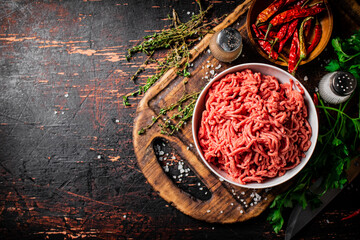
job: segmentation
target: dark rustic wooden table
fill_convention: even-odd
[[[140,55],[131,62],[125,60],[126,50],[136,44],[143,36],[156,32],[169,25],[166,17],[174,7],[185,22],[197,8],[193,0],[150,1],[130,0],[107,1],[103,0],[66,1],[56,0],[52,1],[4,0],[0,4],[0,151],[0,239],[33,239],[94,238],[145,239],[149,238],[164,239],[269,239],[283,238],[285,231],[275,234],[266,220],[267,211],[252,220],[235,224],[212,224],[196,220],[183,214],[159,197],[148,184],[137,165],[132,143],[132,127],[138,98],[133,101],[132,107],[123,107],[122,96],[138,87],[128,79],[145,59]],[[344,221],[340,219],[359,208],[359,178],[347,188],[295,237],[295,239],[359,239],[360,216]],[[208,17],[213,18],[229,12],[242,1],[204,1],[204,6],[212,2],[215,6]],[[305,77],[306,71],[323,66],[325,59],[318,60],[301,70],[300,77]],[[343,21],[336,18],[335,33],[346,36],[350,34],[339,27]],[[333,3],[335,18],[341,11],[340,6]],[[139,84],[143,83],[152,69],[138,79]]]

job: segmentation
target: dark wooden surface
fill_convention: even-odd
[[[267,211],[254,219],[241,223],[223,225],[206,223],[184,215],[158,196],[146,181],[136,163],[131,134],[138,98],[133,101],[131,107],[122,107],[122,95],[137,88],[129,79],[146,57],[139,55],[129,63],[124,58],[126,49],[136,44],[145,35],[153,33],[170,24],[165,18],[174,7],[185,22],[196,9],[194,1],[46,1],[6,0],[0,2],[0,88],[2,93],[0,97],[0,235],[2,239],[33,239],[94,238],[145,239],[149,238],[176,239],[275,239],[284,237],[283,231],[275,235],[266,220]],[[306,227],[294,239],[359,239],[359,217],[344,221],[340,219],[358,209],[360,199],[358,178],[332,202]],[[318,81],[331,47],[315,61],[301,68],[297,76],[300,80],[311,75],[310,81]],[[211,1],[215,6],[209,18],[231,12],[241,1]],[[345,30],[338,5],[334,4],[335,34],[346,36],[357,26],[347,24]],[[152,71],[148,70],[137,80],[140,85]],[[251,46],[247,46],[249,55],[257,54]]]

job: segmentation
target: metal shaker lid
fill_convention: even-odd
[[[357,85],[357,81],[353,75],[347,72],[339,71],[332,75],[331,88],[334,93],[340,96],[346,96],[351,94],[355,89]]]
[[[225,52],[233,52],[237,50],[241,46],[242,42],[242,38],[238,30],[229,27],[220,31],[217,37],[216,41],[217,45],[221,47]]]

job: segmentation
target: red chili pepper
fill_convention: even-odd
[[[287,31],[289,27],[289,23],[287,23],[283,25],[280,29],[276,35],[272,44],[272,48],[276,43],[277,41],[281,41],[286,35]]]
[[[265,25],[260,25],[262,26],[257,27],[258,30],[264,34],[266,33],[268,25],[267,27],[266,23]],[[276,37],[277,33],[275,32],[270,30],[268,35],[269,35],[270,38],[274,39]]]
[[[308,17],[304,19],[301,25],[299,32],[299,44],[300,52],[298,61],[293,71],[296,71],[301,61],[305,59],[307,56],[307,52],[305,42],[304,30],[306,22],[313,18],[314,17]]]
[[[321,24],[318,20],[319,19],[315,19],[317,20],[315,25],[315,30],[314,37],[310,45],[307,50],[307,54],[309,54],[313,51],[320,41],[322,34],[322,29]]]
[[[297,0],[287,0],[284,5],[285,5],[285,6],[294,2],[295,1]]]
[[[287,33],[284,39],[280,41],[279,46],[278,52],[280,53],[283,49],[284,46],[288,39],[292,36],[295,31],[299,20],[297,19],[292,22],[291,22],[287,31]]]
[[[270,22],[268,26],[268,30],[266,34],[264,39],[266,40],[267,36],[268,33],[273,26],[277,26],[291,21],[295,19],[308,17],[309,16],[313,16],[325,10],[325,8],[320,5],[315,5],[315,6],[307,8],[294,8],[283,12],[274,17]]]
[[[313,101],[316,107],[317,106],[319,105],[319,100],[318,93],[314,93],[313,97]],[[319,118],[319,108],[316,108],[316,111]]]
[[[294,9],[288,10],[283,12],[279,14],[270,21],[269,26],[277,26],[293,20],[294,19],[300,18],[304,18],[309,16],[313,16],[325,10],[325,8],[317,5],[310,8]]]
[[[298,2],[294,4],[294,7],[303,7],[301,6],[306,5],[309,0],[302,0],[298,1]]]
[[[289,73],[294,74],[295,72],[294,70],[297,62],[299,58],[300,49],[299,48],[299,44],[298,31],[295,31],[292,41],[289,55],[288,68],[288,72],[291,72]]]
[[[306,20],[304,27],[304,34],[306,38],[309,34],[311,27],[312,23],[312,19],[311,19],[307,21]]]
[[[348,216],[341,219],[342,220],[346,220],[356,216],[357,215],[359,215],[360,213],[360,209],[357,210]]]
[[[267,21],[272,15],[279,11],[280,8],[285,4],[286,0],[275,0],[265,9],[257,16],[256,25],[257,26],[261,23],[263,23]]]
[[[313,101],[316,106],[320,103],[319,102],[318,97],[316,93],[314,93],[313,96]]]
[[[252,25],[252,26],[255,33],[258,39],[258,42],[260,46],[265,52],[269,54],[269,58],[270,57],[276,60],[279,58],[278,53],[276,51],[272,51],[271,46],[271,45],[268,41],[260,40],[265,36],[257,29],[255,24]]]
[[[263,32],[267,32],[266,31],[268,27],[268,25],[266,24],[263,25],[259,26],[258,25],[257,29]]]

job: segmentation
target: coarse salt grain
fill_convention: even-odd
[[[67,98],[69,95],[67,93],[63,96]]]
[[[98,155],[97,158],[100,159],[101,159],[101,155]]]
[[[243,210],[240,210],[240,213],[243,214]]]
[[[223,212],[221,209],[220,213],[222,214]]]
[[[124,215],[123,214],[123,218],[126,218],[128,216]]]
[[[208,213],[209,213],[212,211],[210,210],[205,211]]]
[[[304,81],[308,81],[308,76],[305,76],[304,79]]]

